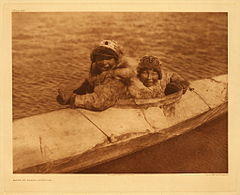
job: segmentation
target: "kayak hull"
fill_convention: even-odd
[[[207,79],[191,82],[192,91],[188,91],[174,107],[174,114],[166,116],[162,107],[138,108],[111,108],[102,112],[96,112],[80,109],[65,109],[22,119],[17,120],[13,122],[13,168],[14,173],[69,173],[78,172],[82,170],[135,152],[182,134],[203,124],[219,116],[227,111],[227,76],[224,75],[214,78]]]

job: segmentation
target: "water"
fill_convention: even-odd
[[[228,149],[227,114],[225,113],[216,119],[205,124],[189,132],[160,143],[137,152],[103,164],[80,171],[82,173],[228,173]]]
[[[57,88],[60,83],[68,84],[78,82],[87,77],[90,63],[89,54],[95,43],[103,39],[113,39],[119,42],[123,46],[125,55],[138,59],[145,54],[151,54],[159,56],[166,68],[179,73],[185,78],[193,80],[215,76],[227,73],[227,13],[112,13],[28,13],[20,12],[13,14],[12,21],[12,43],[13,65],[13,118],[15,119],[59,109],[62,107],[56,103],[55,98],[57,94]]]

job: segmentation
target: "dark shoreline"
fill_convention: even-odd
[[[162,143],[150,147],[143,150],[127,156],[81,171],[81,173],[228,173],[228,124],[228,114],[226,113],[217,118],[187,133],[174,138]]]

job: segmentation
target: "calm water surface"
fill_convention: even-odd
[[[119,42],[123,46],[125,54],[138,60],[142,56],[148,54],[157,55],[162,61],[164,66],[168,69],[177,72],[187,79],[193,80],[198,79],[205,78],[227,73],[227,13],[26,13],[22,12],[20,13],[14,13],[12,19],[12,44],[13,66],[13,118],[15,119],[59,109],[62,107],[56,103],[55,98],[57,94],[56,89],[60,83],[66,84],[79,82],[88,75],[90,61],[89,54],[95,43],[103,39],[113,39]]]

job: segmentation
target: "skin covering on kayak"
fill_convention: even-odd
[[[175,136],[180,135],[203,124],[227,111],[228,94],[227,91],[227,75],[221,75],[216,77],[193,81],[191,82],[189,90],[183,96],[181,91],[160,99],[133,99],[120,101],[116,106],[101,112],[97,112],[81,109],[71,109],[67,108],[47,113],[20,119],[13,121],[13,169],[14,173],[73,173],[98,164],[112,160],[137,151],[166,140]]]

